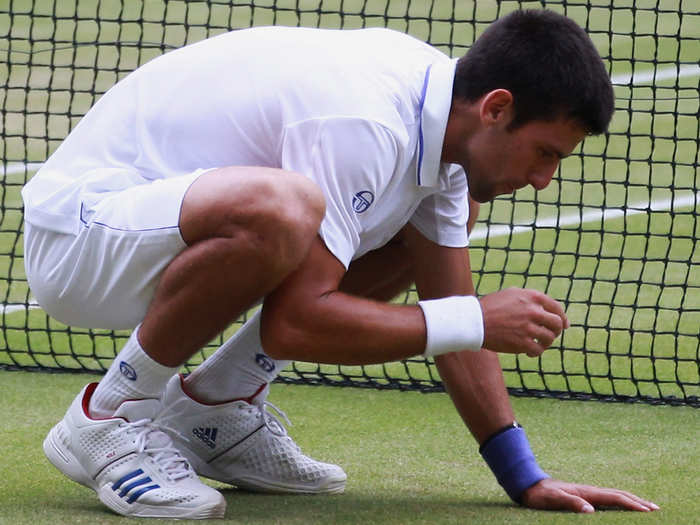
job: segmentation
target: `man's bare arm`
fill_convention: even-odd
[[[436,357],[436,364],[450,396],[458,412],[480,445],[496,432],[513,423],[515,418],[505,386],[501,367],[496,353],[483,349],[479,352],[455,352]],[[416,285],[421,299],[461,293],[466,295],[474,292],[467,249],[441,248],[428,240],[414,229],[408,227],[405,237],[414,262]],[[568,510],[576,512],[592,512],[595,506],[607,506],[639,511],[657,510],[658,506],[635,495],[621,490],[569,483],[549,478],[540,481],[524,491],[520,500],[522,504],[531,508]],[[442,268],[439,272],[434,268]]]
[[[389,362],[425,353],[429,334],[424,311],[420,306],[392,304],[352,295],[338,290],[346,269],[326,247],[321,238],[316,238],[305,260],[280,286],[266,297],[263,305],[261,334],[264,347],[273,358],[292,359],[335,364],[367,364]],[[546,344],[533,342],[533,337],[551,341],[562,328],[551,325],[551,319],[559,319],[544,302],[556,303],[543,294],[530,290],[509,289],[491,294],[483,299],[484,325],[489,329],[485,341],[495,350],[526,352],[537,355],[545,350]],[[445,272],[442,261],[436,261],[431,269],[441,275]],[[461,326],[445,326],[459,335]],[[463,271],[450,270],[454,275],[469,275]],[[452,295],[469,295],[457,292]]]

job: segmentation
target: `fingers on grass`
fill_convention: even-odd
[[[583,496],[597,506],[616,508],[620,508],[628,510],[644,512],[660,509],[656,504],[642,499],[635,495],[625,491],[614,489],[599,489],[593,494],[587,494]]]
[[[595,510],[593,506],[584,498],[573,494],[564,490],[557,490],[551,500],[547,508],[554,510],[566,510],[579,513],[593,513]]]

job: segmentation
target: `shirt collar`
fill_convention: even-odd
[[[417,186],[432,187],[438,186],[440,177],[442,148],[452,100],[452,89],[457,59],[435,62],[429,66],[425,74],[420,103],[419,133],[417,147],[416,180]]]

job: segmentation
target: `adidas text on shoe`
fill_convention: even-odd
[[[72,403],[63,420],[53,427],[43,442],[44,452],[51,463],[69,478],[94,490],[105,505],[115,512],[124,516],[190,519],[223,518],[227,504],[219,492],[201,482],[186,459],[173,445],[171,439],[151,421],[160,407],[160,401],[152,399],[125,401],[111,419],[91,419],[88,414],[89,400],[98,383],[92,383],[84,388]]]
[[[202,427],[197,428],[193,428],[192,433],[209,447],[209,448],[214,449],[216,446],[215,442],[218,429],[209,427],[206,428]]]
[[[163,399],[163,409],[155,422],[169,434],[178,449],[185,455],[199,475],[252,491],[280,493],[340,493],[344,491],[347,476],[340,466],[317,461],[303,454],[278,420],[265,409],[272,404],[263,400],[250,403],[245,400],[239,400],[218,404],[202,404],[193,399],[184,392],[181,377],[175,375],[168,384]]]

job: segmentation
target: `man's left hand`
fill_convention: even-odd
[[[537,509],[556,510],[566,510],[583,513],[592,513],[596,507],[613,508],[636,511],[646,512],[660,509],[657,505],[628,492],[616,489],[603,488],[587,485],[569,483],[553,479],[545,479],[528,488],[523,494],[521,500],[524,506]]]

